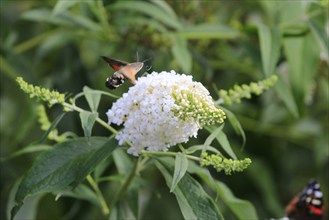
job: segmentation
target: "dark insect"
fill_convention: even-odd
[[[111,67],[116,71],[112,76],[107,78],[105,85],[110,89],[114,89],[123,84],[127,78],[134,85],[136,80],[135,76],[142,68],[144,64],[145,61],[141,62],[130,63],[123,61],[118,60],[103,56],[101,56],[104,61],[108,63],[110,67]]]
[[[288,218],[294,220],[321,220],[323,217],[323,208],[324,210],[323,201],[323,194],[320,188],[320,184],[318,183],[314,180],[310,180],[308,184],[304,190],[298,195],[293,198],[287,206],[285,211]]]

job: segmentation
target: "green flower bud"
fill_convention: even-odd
[[[38,97],[36,98],[38,99],[46,102],[51,106],[57,103],[62,104],[64,103],[65,99],[65,95],[60,93],[56,91],[50,91],[49,89],[38,87],[40,86],[33,86],[32,84],[28,84],[28,83],[24,81],[22,77],[17,77],[17,79],[16,80],[20,87],[25,93],[29,94],[30,98]]]
[[[232,172],[241,172],[247,168],[251,163],[251,161],[248,157],[242,160],[235,160],[224,158],[223,156],[214,154],[208,155],[208,153],[204,152],[201,155],[201,157],[200,162],[202,166],[211,166],[215,168],[218,172],[222,171],[226,172],[224,173],[231,176]]]

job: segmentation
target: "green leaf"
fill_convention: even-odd
[[[58,48],[64,47],[65,45],[66,44],[73,40],[74,38],[71,31],[60,31],[62,32],[54,33],[41,43],[39,43],[37,53],[37,57],[40,61],[41,58],[42,60],[45,55],[53,53],[53,51],[57,49]]]
[[[180,29],[181,25],[177,17],[173,16],[172,16],[171,12],[168,12],[168,10],[164,10],[156,5],[148,2],[136,1],[118,1],[117,3],[110,5],[109,9],[113,11],[117,11],[124,10],[140,12],[146,16],[148,16],[152,19],[158,20],[169,27],[176,29]]]
[[[82,15],[77,15],[69,13],[62,14],[62,16],[67,20],[71,22],[75,27],[79,27],[83,29],[85,29],[89,31],[98,32],[102,31],[102,30],[101,26],[97,23],[91,20],[86,16]]]
[[[220,107],[224,110],[227,117],[230,123],[235,131],[238,135],[241,135],[243,141],[242,145],[242,149],[244,148],[246,141],[246,137],[243,129],[239,121],[233,113],[227,109]]]
[[[193,162],[190,162],[188,171],[199,176],[213,191],[217,193],[217,195],[230,209],[236,216],[237,218],[242,220],[247,219],[259,219],[257,215],[256,211],[254,207],[250,202],[236,198],[228,187],[223,183],[219,181],[213,179],[208,170],[200,167]]]
[[[204,147],[204,145],[194,145],[186,149],[186,151],[188,154],[192,154],[199,150],[202,151]],[[211,146],[208,146],[207,149],[207,151],[210,151],[216,154],[221,154],[221,152],[215,148]]]
[[[98,108],[100,102],[101,96],[102,93],[96,90],[93,90],[86,86],[83,87],[83,92],[90,108],[92,112],[96,112]]]
[[[37,144],[35,145],[30,145],[22,149],[17,151],[10,155],[6,157],[2,157],[0,161],[3,162],[7,160],[11,159],[15,157],[20,156],[24,154],[36,152],[41,151],[45,151],[53,148],[51,147],[53,146],[42,144]]]
[[[38,8],[40,9],[35,9],[27,11],[28,12],[23,13],[21,17],[24,19],[30,20],[38,22],[49,23],[57,25],[64,26],[73,27],[73,24],[64,17],[62,16],[52,16],[52,12],[50,9],[42,8]]]
[[[2,76],[4,76],[13,79],[11,80],[15,80],[18,75],[17,71],[15,69],[8,61],[4,56],[0,55],[0,60],[1,66],[0,64],[0,69],[3,75],[4,74],[6,74]]]
[[[307,23],[303,21],[299,21],[301,22],[297,22],[287,25],[285,25],[281,27],[281,31],[284,37],[301,37],[306,35],[310,30],[310,29]]]
[[[279,30],[275,28],[271,29],[269,27],[262,24],[258,24],[258,32],[260,41],[261,55],[262,59],[263,69],[265,76],[269,76],[273,74],[280,55],[281,37]]]
[[[178,36],[173,36],[172,34],[173,41],[175,42],[173,46],[172,47],[172,53],[175,59],[184,72],[187,73],[187,74],[191,72],[192,64],[192,57],[187,47],[187,43],[186,39],[184,39]]]
[[[285,38],[284,43],[284,50],[288,63],[288,70],[287,75],[289,76],[289,80],[293,94],[295,100],[298,107],[302,110],[305,106],[305,102],[306,98],[312,91],[314,85],[313,81],[315,77],[320,58],[320,51],[316,44],[314,43],[314,39],[311,34],[306,35],[308,36],[303,37]]]
[[[236,160],[237,158],[235,154],[232,149],[232,148],[229,142],[225,133],[221,130],[216,137],[216,139],[220,144],[226,153],[232,158]]]
[[[219,181],[215,181],[217,191],[218,195],[237,217],[242,220],[245,219],[258,219],[257,215],[256,210],[252,204],[248,201],[237,198],[234,195],[228,187],[223,183]]]
[[[305,9],[309,6],[303,5],[301,1],[292,1],[282,2],[278,1],[278,12],[276,15],[276,20],[279,21],[279,25],[282,33],[283,33],[283,36],[298,36],[305,35],[308,31],[309,33],[309,28],[306,22],[308,16],[306,12],[307,10]]]
[[[181,211],[185,219],[220,219],[224,219],[213,199],[207,194],[199,183],[190,175],[187,172],[177,185],[174,191],[177,200]],[[174,166],[174,162],[173,158],[156,158],[156,165],[164,177],[168,186],[169,188],[173,180]]]
[[[110,157],[106,160],[105,160],[98,165],[93,172],[93,179],[97,180],[97,182],[98,182],[100,178],[101,178],[108,168],[113,163],[113,159],[114,158]],[[113,153],[112,154],[113,156]]]
[[[118,202],[117,205],[114,206],[111,211],[108,220],[113,220],[134,219],[138,219],[137,217],[133,215],[131,208],[123,200],[122,202]]]
[[[85,90],[85,86],[84,88],[84,91],[77,94],[74,96],[74,100],[75,100],[83,96],[85,97],[91,110],[95,112],[96,112],[99,105],[100,100],[100,96],[103,95],[109,96],[109,97],[117,99],[120,98],[120,97],[108,92],[105,92],[100,90],[96,90],[90,89],[88,86]],[[86,90],[86,93],[85,91]]]
[[[64,191],[76,187],[79,183],[83,181],[86,176],[95,169],[95,167],[110,155],[117,145],[115,140],[98,137],[91,137],[88,143],[84,138],[80,138],[60,143],[54,146],[54,148],[40,154],[36,159],[31,167],[23,178],[19,186],[15,199],[16,205],[11,212],[11,218],[12,220],[23,204],[26,197],[45,192],[53,192]]]
[[[328,37],[326,33],[324,28],[316,21],[311,19],[309,22],[309,25],[313,34],[314,35],[317,42],[319,46],[320,50],[326,54],[327,59],[329,59],[329,48]]]
[[[211,129],[206,129],[210,132],[212,133],[208,136],[203,145],[203,149],[202,152],[205,152],[206,151],[208,146],[210,146],[210,145],[220,132],[223,129],[224,125],[221,125],[221,126],[212,131]]]
[[[175,189],[180,180],[182,179],[186,172],[188,167],[188,160],[186,157],[186,155],[179,152],[179,153],[176,154],[175,163],[175,169],[173,177],[173,180],[170,188],[170,192],[173,192]]]
[[[97,117],[98,117],[98,113],[96,112],[83,111],[79,113],[80,117],[80,118],[83,130],[84,130],[84,134],[87,140],[87,142],[90,138],[93,126],[95,122]]]
[[[113,153],[113,159],[119,174],[125,174],[125,175],[130,172],[133,166],[132,161],[129,157],[127,153],[125,152],[123,148],[117,148]]]
[[[151,0],[152,3],[156,5],[164,11],[169,15],[175,19],[177,20],[178,19],[177,16],[174,11],[169,4],[165,1]]]
[[[123,23],[128,25],[137,26],[146,26],[151,28],[162,33],[168,33],[168,31],[164,25],[160,22],[156,20],[150,20],[149,18],[139,17],[122,17],[124,18],[120,19],[120,23]]]
[[[239,36],[239,32],[229,27],[222,24],[209,24],[205,23],[199,25],[187,26],[181,29],[177,34],[181,37],[187,39],[208,39],[212,38],[217,39],[228,39],[235,38]]]
[[[27,198],[25,203],[18,212],[15,217],[14,220],[31,219],[36,219],[37,214],[37,210],[39,202],[42,197],[42,195],[35,195],[28,198]],[[15,204],[15,195],[17,191],[19,184],[18,180],[11,189],[9,195],[6,212],[6,219],[10,219],[10,213],[11,209]]]
[[[205,128],[211,133],[206,140],[203,146],[203,152],[210,149],[208,149],[212,141],[216,138],[217,141],[225,152],[232,158],[234,159],[238,159],[237,158],[228,140],[226,135],[222,130],[224,125],[223,125],[213,130],[210,128]]]
[[[284,2],[278,1],[276,4],[278,5],[278,9],[277,7],[279,13],[276,14],[276,18],[279,22],[279,24],[283,29],[285,26],[289,26],[292,24],[297,23],[305,19],[306,15],[305,5],[300,1],[290,1]]]
[[[58,0],[56,3],[55,7],[54,5],[53,13],[54,15],[59,14],[66,11],[69,8],[74,5],[81,2],[77,1],[72,1],[62,0]]]
[[[95,205],[99,207],[101,207],[99,200],[95,192],[89,187],[83,184],[79,184],[75,189],[70,191],[66,191],[61,194],[62,197],[70,197],[82,200],[88,201]]]
[[[75,15],[68,13],[70,12],[64,11],[59,14],[53,14],[51,10],[50,9],[42,8],[38,8],[40,9],[36,9],[28,11],[23,14],[22,13],[22,18],[25,19],[34,21],[39,22],[48,23],[60,26],[72,28],[76,28],[70,30],[77,30],[77,28],[81,28],[86,29],[92,31],[101,31],[101,27],[96,23],[92,21],[85,16],[79,15]]]
[[[282,77],[278,77],[278,80],[275,87],[276,92],[281,99],[284,103],[291,114],[296,118],[300,117],[299,116],[299,114],[297,106],[292,94],[292,93],[289,87],[281,78]]]
[[[39,140],[33,143],[34,144],[40,143],[44,142],[47,138],[50,132],[54,129],[55,129],[58,124],[62,119],[65,116],[66,112],[64,112],[58,116],[52,123],[51,125],[48,129]]]
[[[53,30],[45,32],[27,40],[19,44],[18,44],[13,48],[16,53],[22,53],[36,46],[38,46],[43,42],[53,35],[58,33],[58,29],[53,29]]]

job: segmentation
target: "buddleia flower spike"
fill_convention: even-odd
[[[187,142],[190,137],[196,137],[199,129],[206,125],[218,123],[223,123],[226,114],[220,109],[215,107],[214,103],[208,91],[201,83],[193,81],[191,75],[177,74],[175,71],[158,73],[154,72],[144,77],[139,78],[134,86],[130,87],[128,92],[115,102],[107,113],[109,124],[113,123],[118,125],[123,124],[124,128],[115,136],[121,146],[126,140],[133,144],[127,151],[136,156],[144,149],[152,151],[167,151],[169,147],[180,143]]]

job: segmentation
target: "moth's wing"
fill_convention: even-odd
[[[120,73],[124,75],[124,77],[128,79],[132,84],[135,84],[136,79],[136,75],[139,70],[143,67],[143,63],[139,62],[135,63],[132,63],[124,67],[120,70]]]
[[[107,62],[110,67],[117,71],[119,70],[128,64],[128,62],[123,61],[110,58],[105,56],[101,56],[102,59],[106,62]]]
[[[135,84],[136,78],[135,76],[137,72],[136,73],[135,69],[128,66],[127,67],[123,67],[119,72],[127,79],[133,84]]]

